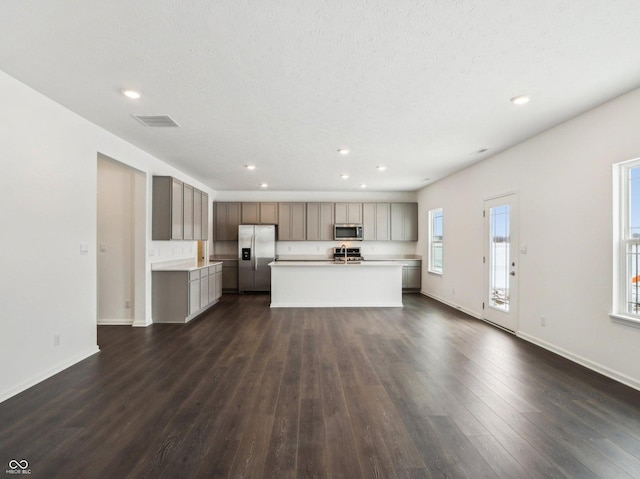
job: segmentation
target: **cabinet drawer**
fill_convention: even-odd
[[[200,270],[189,271],[189,281],[192,281],[200,279]]]

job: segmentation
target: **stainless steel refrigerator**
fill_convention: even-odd
[[[250,291],[269,292],[271,288],[271,272],[268,264],[275,259],[275,225],[239,225],[238,240],[238,281],[240,293]]]

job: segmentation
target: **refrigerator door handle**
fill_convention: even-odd
[[[256,237],[255,233],[253,237],[252,235],[252,247],[254,263],[254,271],[257,271],[257,261],[256,246],[257,240],[256,242]]]

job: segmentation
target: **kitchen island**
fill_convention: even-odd
[[[391,261],[381,261],[338,264],[333,261],[275,261],[268,264],[271,268],[271,308],[300,307],[402,307],[402,264]]]

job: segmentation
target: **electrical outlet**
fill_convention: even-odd
[[[125,303],[125,308],[128,309],[131,307],[130,300],[126,300]]]
[[[455,295],[455,288],[452,288],[452,295]]]
[[[56,347],[60,345],[60,335],[58,334],[54,334],[53,341],[54,346]]]
[[[544,316],[540,316],[540,325],[544,327],[546,326],[546,317]]]

